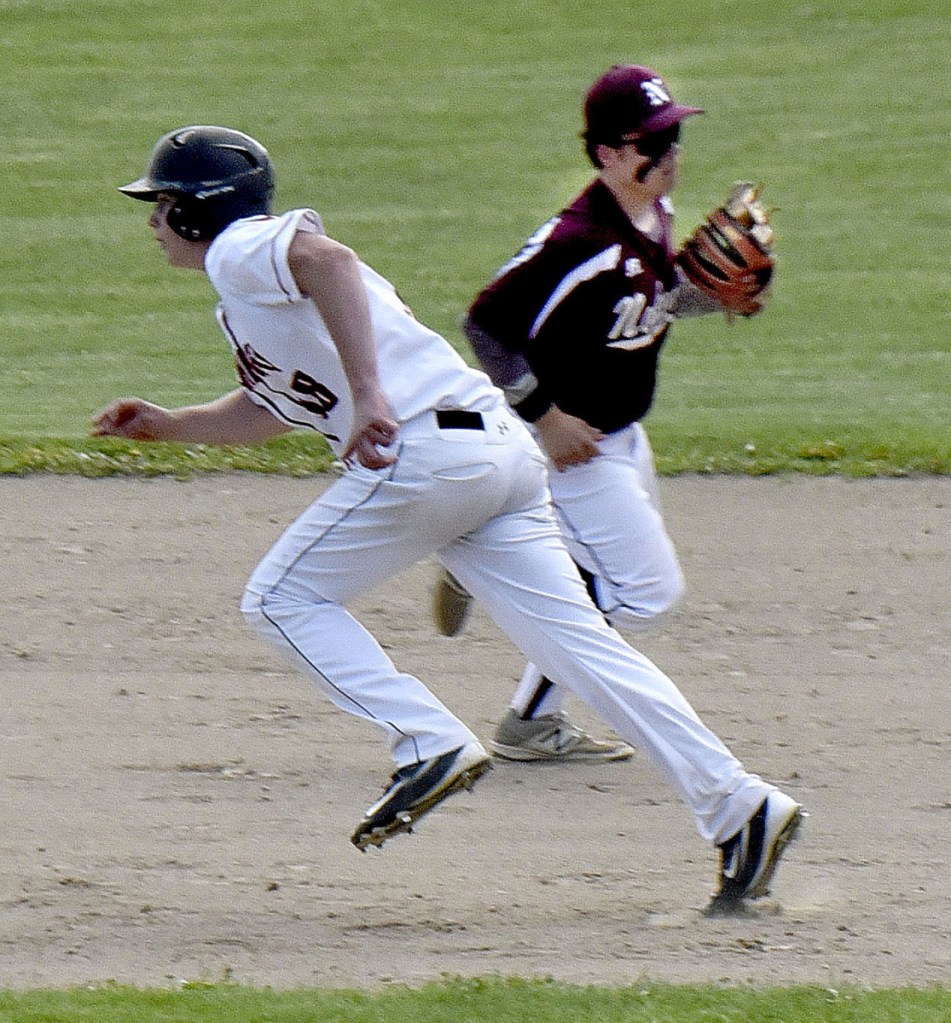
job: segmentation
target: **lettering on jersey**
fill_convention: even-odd
[[[280,371],[280,369],[258,353],[249,344],[235,344],[235,360],[239,379],[244,387],[253,390],[255,385],[264,381],[268,375]]]
[[[607,335],[612,341],[621,338],[630,339],[639,333],[639,322],[647,302],[646,296],[638,293],[632,296],[625,296],[621,298],[611,311],[617,315],[614,325]]]
[[[331,410],[335,407],[339,399],[324,385],[302,371],[298,370],[293,373],[290,384],[293,391],[302,396],[292,398],[295,402],[313,414],[326,418]]]
[[[653,344],[666,328],[673,318],[669,311],[672,297],[661,289],[654,303],[648,307],[646,296],[639,293],[621,298],[612,311],[616,314],[617,318],[608,334],[609,342],[607,347],[630,351],[648,347]]]
[[[331,411],[339,402],[339,398],[328,388],[305,372],[296,369],[290,377],[290,393],[275,388],[267,379],[273,375],[283,373],[280,369],[246,343],[234,346],[237,374],[243,387],[264,397],[264,392],[282,396],[313,415],[326,419]],[[269,399],[269,403],[285,421],[293,421]]]
[[[629,278],[634,277],[643,272],[643,267],[641,261],[636,257],[630,257],[624,261],[624,270],[625,276]]]

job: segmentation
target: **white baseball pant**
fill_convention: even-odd
[[[685,583],[677,555],[663,520],[653,455],[647,435],[640,423],[634,423],[605,437],[599,444],[600,454],[594,460],[559,471],[550,470],[549,483],[564,541],[575,562],[593,577],[597,603],[614,627],[635,632],[646,631],[682,597]],[[561,686],[542,685],[544,674],[532,663],[527,663],[510,705],[522,716],[531,708],[532,718],[562,711],[567,693]]]
[[[473,733],[417,677],[400,672],[371,635],[344,609],[347,602],[433,553],[482,604],[518,647],[548,676],[570,688],[623,737],[643,751],[685,800],[705,841],[721,842],[738,832],[774,787],[747,771],[716,736],[706,728],[671,680],[614,632],[590,600],[561,538],[550,504],[545,460],[521,421],[501,403],[481,413],[485,429],[442,429],[431,411],[403,424],[396,463],[384,470],[349,469],[289,527],[254,571],[242,601],[242,611],[264,636],[293,658],[337,706],[382,728],[398,767],[436,755],[476,739]]]

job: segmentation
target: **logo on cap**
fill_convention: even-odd
[[[639,83],[649,105],[653,107],[663,106],[672,102],[672,98],[661,78],[657,77]]]

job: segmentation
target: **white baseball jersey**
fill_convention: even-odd
[[[290,425],[320,431],[337,454],[341,453],[351,433],[353,410],[349,387],[330,334],[314,303],[298,289],[287,261],[288,248],[297,231],[325,234],[319,214],[310,209],[297,209],[276,217],[254,217],[236,221],[217,237],[207,253],[205,269],[220,298],[216,316],[233,349],[240,381],[253,400]],[[397,421],[405,422],[430,409],[482,409],[495,405],[499,394],[484,374],[468,366],[445,339],[416,319],[387,280],[361,261],[360,273],[366,289],[375,336],[380,379]],[[427,367],[424,373],[412,373],[413,364]]]

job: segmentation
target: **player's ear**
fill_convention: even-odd
[[[615,161],[619,152],[614,148],[602,143],[597,143],[593,148],[593,154],[594,161],[599,168],[611,166]]]

